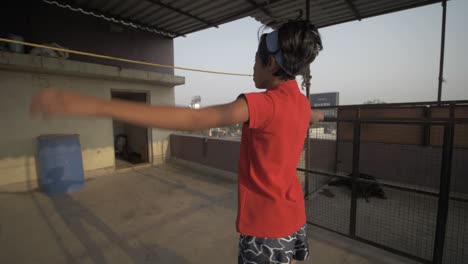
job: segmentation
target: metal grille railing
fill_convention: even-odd
[[[445,102],[440,103],[373,105],[335,107],[339,116],[334,119],[326,119],[326,123],[315,125],[309,129],[310,136],[298,166],[298,174],[303,175],[308,217],[308,223],[370,244],[424,263],[440,263],[455,264],[468,263],[468,168],[468,102]]]

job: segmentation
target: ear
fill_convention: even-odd
[[[269,56],[268,63],[266,69],[267,67],[268,72],[270,72],[272,74],[278,71],[280,68],[275,59],[274,56],[270,55]]]

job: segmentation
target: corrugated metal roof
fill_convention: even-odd
[[[268,25],[274,25],[291,19],[306,18],[306,0],[215,0],[129,0],[48,0],[47,2],[55,2],[75,8],[80,8],[85,11],[89,11],[109,17],[139,25],[143,28],[153,29],[169,37],[177,37],[242,18],[251,16],[262,23]],[[309,0],[310,21],[318,27],[323,27],[398,11],[441,2],[441,0]]]

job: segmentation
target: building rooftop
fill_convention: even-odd
[[[0,190],[0,248],[0,263],[237,263],[237,247],[238,235],[235,230],[237,199],[237,183],[234,175],[222,175],[212,171],[175,163],[171,163],[154,167],[144,167],[120,171],[88,180],[81,191],[64,195],[50,197],[38,191],[18,193]],[[315,227],[310,226],[309,234],[310,240],[311,258],[307,263],[412,263],[411,261],[384,251]]]

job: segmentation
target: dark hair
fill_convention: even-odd
[[[316,27],[308,21],[292,21],[281,25],[278,30],[279,46],[281,50],[283,58],[283,67],[291,73],[289,74],[281,68],[272,75],[278,76],[283,80],[290,80],[295,79],[295,76],[302,75],[303,79],[302,87],[306,89],[310,88],[310,81],[311,77],[310,70],[310,65],[315,59],[323,48],[320,35]],[[270,58],[272,54],[267,50],[266,39],[267,34],[263,34],[260,38],[260,41],[258,49],[258,55],[261,61],[264,66],[268,65]]]

